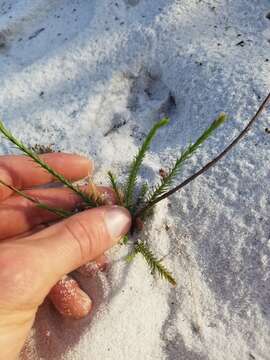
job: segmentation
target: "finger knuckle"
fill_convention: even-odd
[[[93,226],[89,227],[84,221],[80,219],[76,219],[66,223],[66,229],[69,233],[73,241],[75,241],[77,245],[78,250],[80,253],[81,263],[84,263],[90,259],[94,257],[99,253],[98,249],[100,248],[100,242],[102,242],[103,237],[104,233],[101,226]]]

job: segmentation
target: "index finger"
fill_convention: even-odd
[[[20,189],[28,189],[35,186],[50,183],[55,181],[55,179],[52,175],[35,163],[32,160],[25,156],[9,155],[0,156],[0,179],[6,183]],[[92,173],[93,169],[93,163],[84,156],[62,153],[50,153],[40,155],[41,158],[49,165],[69,180],[74,181],[81,179]],[[4,186],[0,184],[0,201],[11,195],[12,191]]]

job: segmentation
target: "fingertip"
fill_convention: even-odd
[[[76,271],[77,271],[82,275],[86,277],[92,278],[96,276],[98,272],[105,272],[108,270],[109,266],[109,261],[105,254],[102,255],[93,261],[91,261],[79,267]]]
[[[101,255],[97,260],[96,258],[96,263],[100,272],[104,272],[108,271],[109,267],[110,267],[110,263],[109,260],[106,255]]]
[[[90,298],[79,286],[76,280],[67,275],[60,280],[56,283],[49,293],[49,297],[55,307],[61,315],[74,319],[80,319],[86,317],[90,313],[92,306],[92,302]]]
[[[52,153],[40,155],[43,160],[56,167],[58,172],[66,174],[66,176],[72,180],[78,180],[92,174],[94,170],[94,165],[93,161],[82,155],[60,152],[58,153]]]
[[[88,174],[92,174],[94,171],[94,162],[88,158],[82,155],[78,155],[74,154],[76,155],[72,155],[77,158],[78,163],[84,171]]]
[[[107,230],[112,240],[116,243],[118,242],[120,238],[127,234],[131,226],[132,221],[130,212],[125,208],[120,206],[115,205],[113,206],[106,206],[102,209],[104,209],[104,219]]]

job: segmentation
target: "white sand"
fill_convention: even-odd
[[[168,128],[161,133],[144,165],[144,176],[151,182],[158,179],[158,168],[168,165],[188,140],[194,140],[220,111],[227,111],[232,119],[183,170],[182,179],[199,167],[221,150],[244,125],[270,88],[270,21],[265,17],[270,10],[269,0],[76,0],[1,0],[0,5],[0,67],[1,71],[0,112],[7,125],[27,143],[55,144],[60,149],[89,155],[96,161],[97,181],[104,181],[106,171],[111,169],[118,174],[124,174],[142,138],[153,123],[165,113],[173,119]],[[157,253],[166,255],[166,262],[176,275],[179,284],[175,290],[162,281],[154,281],[140,256],[130,267],[122,260],[127,251],[124,247],[114,249],[111,255],[113,266],[107,277],[103,275],[95,281],[79,278],[84,288],[95,300],[95,310],[92,317],[79,322],[64,321],[47,303],[42,307],[25,353],[27,359],[108,360],[147,359],[186,360],[270,360],[270,228],[269,217],[270,135],[264,131],[269,124],[265,113],[246,139],[218,166],[158,207],[155,217],[147,229],[148,237]],[[175,95],[176,107],[169,101],[169,94]],[[1,142],[1,152],[8,151],[8,145]]]

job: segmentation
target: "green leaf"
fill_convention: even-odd
[[[142,164],[144,158],[150,146],[152,141],[156,134],[159,128],[163,127],[169,123],[169,119],[168,118],[164,118],[154,125],[152,129],[150,131],[138,152],[133,161],[131,165],[127,182],[125,190],[125,203],[126,207],[130,209],[132,205],[133,201],[134,192],[137,180],[138,173]]]

